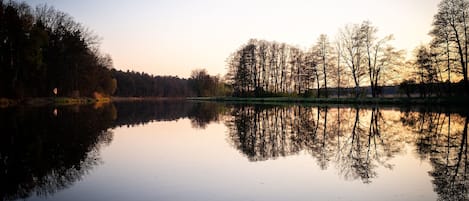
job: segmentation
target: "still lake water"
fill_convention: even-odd
[[[468,113],[466,109],[430,108],[382,108],[374,107],[294,105],[231,105],[208,103],[163,101],[159,102],[127,103],[87,106],[12,108],[0,109],[0,195],[3,200],[142,200],[305,200],[469,200],[468,143]]]

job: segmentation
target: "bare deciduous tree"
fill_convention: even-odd
[[[469,1],[465,0],[442,0],[438,6],[438,11],[434,18],[433,29],[430,33],[433,35],[435,43],[446,43],[447,51],[448,53],[447,58],[449,62],[449,49],[453,43],[457,53],[457,58],[459,61],[459,66],[460,70],[458,72],[463,78],[466,90],[466,93],[469,93],[469,85],[467,63],[468,63],[469,27]],[[448,74],[452,71],[449,69]]]
[[[366,68],[363,63],[365,55],[364,42],[363,36],[360,31],[360,25],[356,24],[351,25],[347,25],[339,31],[339,43],[341,47],[340,55],[343,59],[344,64],[348,67],[352,76],[355,87],[355,94],[357,98],[360,94],[360,85],[363,79],[366,74]]]

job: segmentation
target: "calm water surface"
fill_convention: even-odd
[[[469,200],[468,159],[468,112],[464,109],[424,108],[395,108],[289,105],[285,106],[265,105],[229,105],[210,103],[176,102],[145,102],[90,106],[14,108],[0,109],[0,179],[2,200],[215,200]]]

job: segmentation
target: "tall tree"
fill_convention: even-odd
[[[259,41],[257,55],[258,59],[258,63],[260,71],[261,71],[259,76],[258,77],[258,87],[260,87],[264,89],[268,88],[269,83],[267,82],[269,74],[268,63],[268,57],[269,47],[267,42],[265,41]]]
[[[278,71],[280,71],[280,81],[279,86],[280,84],[279,90],[284,93],[287,92],[287,81],[288,73],[287,69],[288,49],[289,47],[284,43],[282,43],[279,47],[279,62]]]
[[[332,47],[326,34],[321,34],[318,39],[317,43],[315,47],[317,54],[318,58],[319,57],[318,61],[319,63],[322,67],[321,72],[322,72],[322,76],[324,89],[324,94],[327,99],[328,96],[328,89],[327,85],[328,81],[328,74],[331,70],[329,69],[333,66],[331,65],[332,55]]]
[[[381,39],[376,36],[378,31],[378,29],[372,25],[370,21],[366,21],[361,24],[360,30],[362,37],[364,41],[364,46],[366,53],[366,62],[367,68],[370,84],[371,89],[372,97],[377,97],[379,93],[379,85],[384,73],[395,64],[394,62],[400,60],[400,51],[395,51],[393,47],[388,44],[389,41],[392,40],[393,36],[389,35]]]
[[[360,85],[363,79],[366,74],[366,67],[364,63],[365,54],[364,41],[363,34],[361,34],[361,28],[359,24],[354,24],[352,25],[348,25],[341,29],[339,33],[339,41],[341,48],[341,52],[340,56],[342,57],[345,64],[349,69],[352,76],[355,87],[355,95],[357,98],[360,94]]]
[[[433,29],[430,33],[434,38],[437,43],[447,43],[448,50],[450,44],[454,44],[457,54],[457,58],[459,61],[459,66],[460,70],[458,74],[462,75],[467,94],[469,94],[468,66],[468,62],[469,28],[469,1],[465,0],[442,0],[438,6],[438,11],[434,18]]]
[[[448,13],[447,12],[439,14],[441,16],[435,16],[433,23],[434,26],[440,27],[440,29],[435,29],[431,30],[430,35],[433,36],[431,43],[432,48],[438,49],[437,53],[440,58],[438,59],[444,61],[445,65],[442,71],[446,71],[447,74],[446,79],[449,85],[451,82],[451,74],[454,70],[451,66],[458,65],[457,60],[455,56],[456,49],[455,45],[453,41],[454,37],[450,27],[446,25],[447,21]]]
[[[422,97],[426,97],[432,90],[429,89],[429,86],[437,80],[437,72],[434,57],[435,52],[434,54],[428,47],[424,46],[421,46],[416,49],[416,58],[415,62],[416,70],[416,74],[419,80],[420,88],[420,94]]]
[[[38,7],[34,13],[27,3],[17,3],[13,0],[6,3],[0,0],[0,57],[0,96],[4,97],[22,99],[22,98],[51,96],[55,87],[59,95],[66,96],[74,95],[78,96],[111,95],[113,91],[113,82],[110,73],[112,62],[102,62],[103,57],[99,51],[99,45],[96,41],[96,36],[92,34],[83,26],[79,23],[74,21],[70,16],[51,7],[45,6]]]
[[[335,44],[334,50],[336,57],[335,56],[336,63],[334,69],[334,73],[330,74],[334,81],[335,81],[337,89],[337,98],[345,94],[341,94],[341,88],[342,88],[348,85],[347,77],[349,77],[347,74],[347,70],[345,66],[344,65],[343,66],[341,53],[342,49],[341,44],[339,39],[335,39],[337,40],[333,43]]]

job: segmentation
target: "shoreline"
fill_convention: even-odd
[[[428,106],[432,105],[439,106],[468,106],[469,101],[469,97],[439,97],[417,98],[385,98],[381,97],[377,98],[315,98],[293,97],[267,97],[263,98],[251,97],[247,98],[235,97],[191,97],[186,100],[203,101],[225,102],[238,103],[285,103],[302,104],[306,103],[323,104],[339,104],[362,105],[393,105],[397,106],[408,105],[419,105]]]
[[[62,106],[71,105],[84,105],[100,103],[123,102],[161,101],[205,101],[229,103],[264,104],[333,104],[356,105],[372,105],[395,106],[407,106],[411,105],[416,106],[446,106],[450,107],[454,106],[459,107],[468,107],[469,97],[440,97],[418,98],[333,98],[315,98],[293,97],[265,97],[261,98],[253,97],[246,98],[236,97],[110,97],[98,98],[82,97],[78,98],[64,97],[40,97],[38,98],[29,98],[18,100],[4,98],[0,98],[0,108],[3,108],[17,106],[35,106],[58,105]]]
[[[4,108],[18,106],[42,106],[53,105],[57,106],[80,105],[85,105],[101,103],[122,102],[130,102],[153,101],[176,101],[186,100],[188,99],[179,97],[177,98],[167,97],[104,97],[100,98],[82,97],[77,98],[67,97],[36,97],[38,98],[33,98],[17,99],[19,100],[4,98],[0,98],[0,108]]]
[[[0,108],[4,108],[18,106],[41,106],[54,105],[58,106],[77,105],[84,105],[100,103],[107,103],[111,102],[111,99],[106,97],[100,98],[81,97],[77,98],[65,97],[39,97],[37,98],[29,98],[21,99],[17,100],[4,98],[0,98]]]

